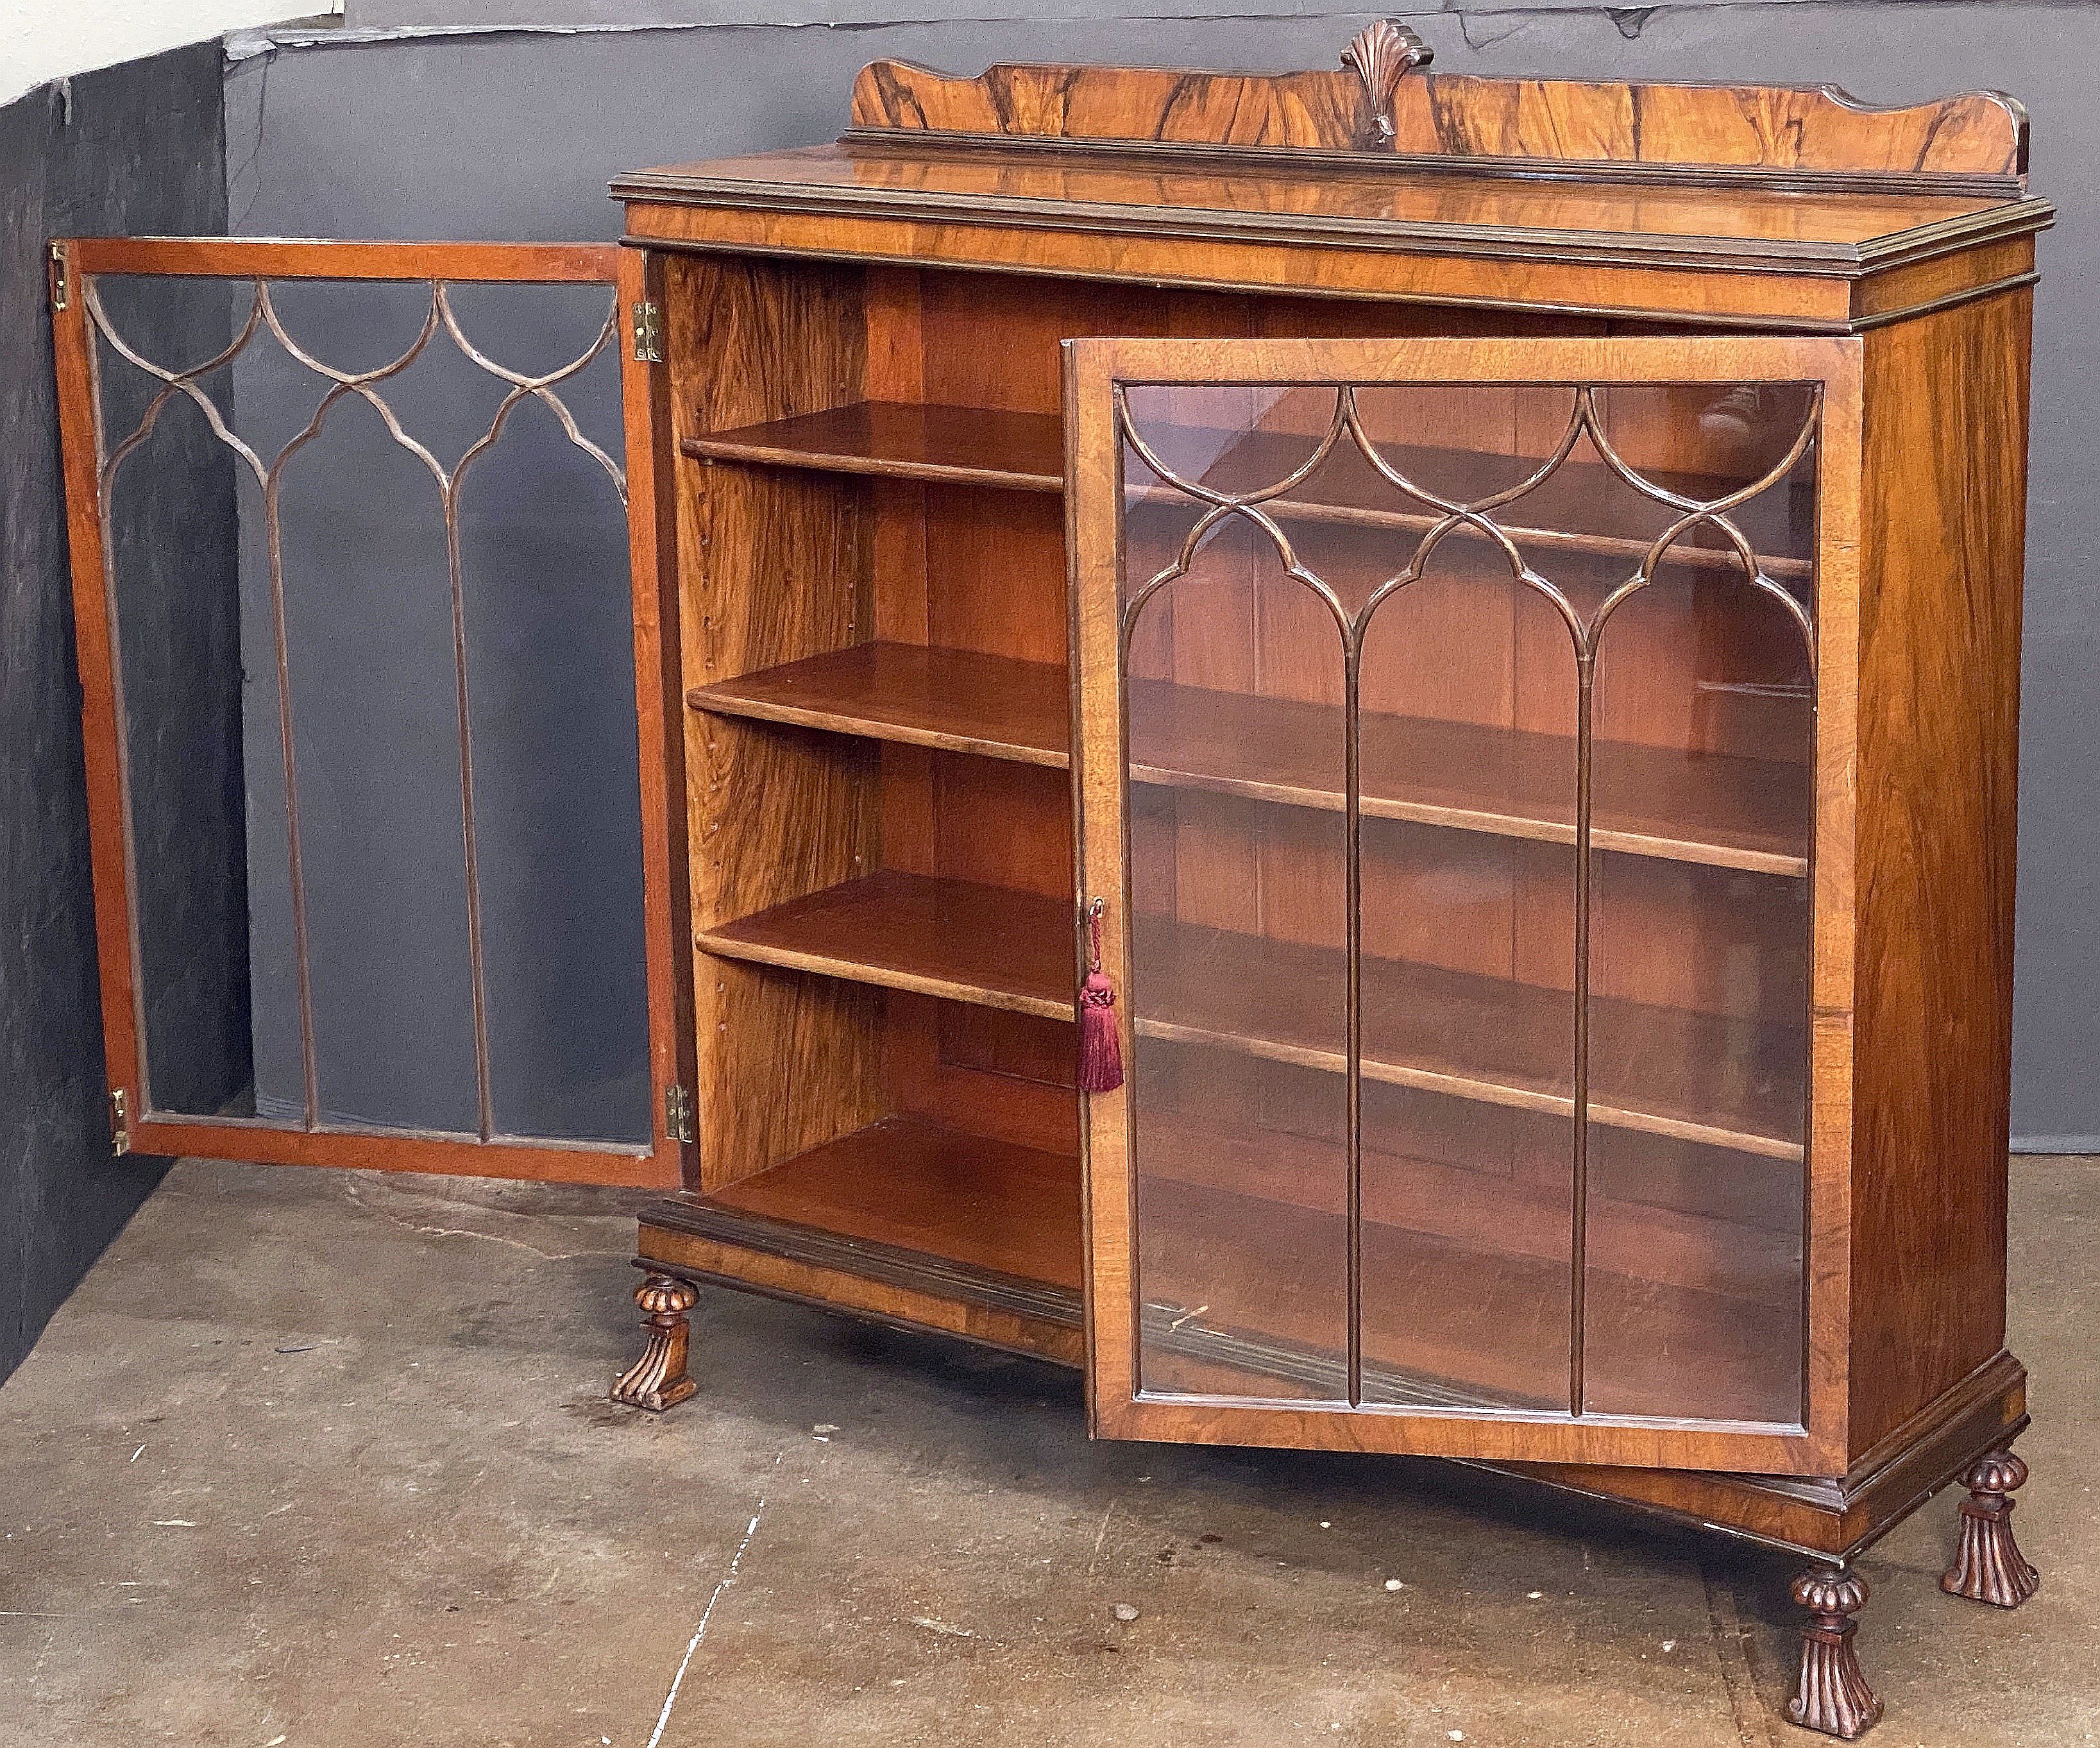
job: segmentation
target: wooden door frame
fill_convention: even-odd
[[[1134,1250],[1136,1183],[1127,1088],[1083,1098],[1088,1421],[1096,1436],[1370,1450],[1493,1460],[1837,1476],[1846,1470],[1851,1176],[1852,797],[1863,446],[1860,342],[1855,337],[1711,336],[1664,338],[1286,339],[1082,339],[1065,342],[1068,550],[1071,585],[1078,910],[1104,894],[1102,959],[1130,988],[1124,770],[1127,752],[1120,645],[1122,469],[1114,390],[1127,382],[1178,384],[1470,383],[1490,385],[1821,382],[1815,602],[1817,717],[1811,885],[1810,1055],[1803,1243],[1805,1421],[1801,1428],[1601,1415],[1311,1406],[1204,1396],[1148,1397],[1137,1388],[1138,1300]],[[1135,1048],[1129,1002],[1118,1008],[1126,1062]]]
[[[691,1085],[677,938],[682,863],[682,748],[666,697],[675,698],[676,594],[660,433],[668,419],[663,372],[633,356],[629,311],[650,297],[649,258],[615,244],[384,242],[200,237],[68,238],[51,244],[54,344],[79,672],[106,1070],[117,1150],[282,1163],[468,1174],[663,1188],[683,1181],[690,1146],[668,1132],[665,1101],[671,1088]],[[139,992],[139,946],[132,894],[135,869],[114,586],[105,543],[108,449],[100,409],[93,280],[102,275],[197,278],[398,281],[448,282],[602,285],[613,296],[611,341],[620,360],[641,784],[642,883],[651,1092],[649,1142],[608,1143],[502,1135],[484,1118],[479,1134],[326,1123],[310,1104],[306,1123],[186,1115],[151,1109]],[[478,1080],[487,1076],[485,1039],[477,1036]]]

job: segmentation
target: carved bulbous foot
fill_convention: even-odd
[[[697,1387],[686,1374],[690,1328],[687,1314],[698,1301],[698,1292],[690,1284],[666,1275],[651,1273],[634,1291],[635,1303],[643,1313],[647,1342],[643,1354],[611,1389],[613,1401],[660,1412],[677,1405],[695,1393]]]
[[[1787,1705],[1787,1716],[1796,1724],[1850,1741],[1860,1736],[1882,1716],[1882,1705],[1863,1676],[1851,1643],[1857,1625],[1851,1618],[1868,1600],[1868,1586],[1855,1574],[1820,1567],[1802,1574],[1791,1586],[1794,1600],[1810,1612],[1811,1620],[1802,1630],[1802,1655],[1797,1695]]]
[[[1962,1478],[1970,1494],[1960,1506],[1960,1536],[1955,1563],[1941,1576],[1941,1588],[1948,1593],[2008,1609],[2019,1606],[2035,1593],[2040,1582],[2038,1572],[2023,1556],[2014,1538],[2011,1519],[2014,1503],[2010,1495],[2027,1481],[2029,1469],[2021,1458],[2009,1450],[1988,1454],[1971,1465]]]

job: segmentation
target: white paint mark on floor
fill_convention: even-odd
[[[554,1252],[505,1234],[473,1229],[463,1229],[421,1223],[402,1217],[364,1199],[354,1183],[345,1188],[346,1199],[362,1212],[415,1234],[436,1237],[476,1238],[522,1251],[545,1261],[565,1261],[598,1256],[625,1256],[624,1251],[585,1250]]]
[[[761,1494],[724,1576],[717,1582],[678,1666],[648,1741],[646,1748],[659,1748],[689,1666],[708,1631],[712,1613],[725,1590],[735,1582],[743,1557],[751,1544],[766,1506],[766,1497]],[[774,1467],[777,1469],[783,1453],[775,1456]]]
[[[1095,1571],[1113,1516],[1121,1502],[1119,1495],[1112,1499],[1102,1517],[1087,1570],[1090,1577]]]

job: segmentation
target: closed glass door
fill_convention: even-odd
[[[1127,1079],[1088,1102],[1094,1417],[1105,1432],[1626,1463],[1811,1468],[1832,1418],[1807,1384],[1812,1297],[1810,1046],[1815,877],[1819,598],[1851,562],[1827,503],[1856,435],[1856,349],[1847,341],[1074,342],[1069,430],[1080,653],[1080,778],[1086,896],[1104,899],[1105,964],[1117,978]]]

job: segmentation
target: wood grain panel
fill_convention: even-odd
[[[833,1246],[831,1253],[846,1252],[852,1266],[836,1266],[782,1256],[762,1246],[778,1242],[773,1223],[723,1221],[734,1237],[705,1237],[679,1229],[673,1214],[641,1222],[638,1260],[684,1278],[724,1284],[766,1296],[841,1312],[884,1326],[955,1335],[982,1347],[1039,1357],[1076,1369],[1083,1361],[1079,1297],[1039,1311],[1016,1310],[1003,1302],[1007,1296],[950,1268],[926,1268],[914,1258],[903,1258],[880,1279],[871,1278],[867,1247]]]
[[[1076,1056],[1070,1023],[894,991],[886,994],[889,1088],[892,1108],[897,1114],[920,1117],[1011,1144],[1060,1154],[1077,1154],[1079,1102],[1074,1090]]]
[[[1652,265],[1623,265],[1623,258],[1589,258],[1560,236],[1533,252],[1489,254],[1455,247],[1444,236],[1373,243],[1354,233],[1311,241],[1290,235],[1255,240],[1196,235],[1202,227],[1185,223],[1178,235],[1058,225],[1058,214],[1044,212],[1041,227],[991,227],[951,213],[783,210],[767,196],[746,188],[693,195],[638,187],[628,210],[628,236],[652,248],[827,256],[1110,282],[1131,276],[1167,286],[1349,299],[1414,302],[1532,313],[1553,318],[1630,317],[1688,327],[1845,332],[1856,316],[1854,281],[1825,263],[1813,268],[1745,261],[1740,246],[1732,261],[1664,258]],[[2036,230],[2052,222],[2044,207],[2022,221]],[[1996,283],[1981,274],[1969,280],[1972,290]],[[1889,320],[1897,312],[1877,307],[1872,319]]]
[[[855,129],[1391,153],[1409,156],[1592,164],[1675,164],[1789,170],[2015,175],[2025,169],[2026,113],[1998,93],[1977,92],[1900,108],[1863,104],[1836,86],[1681,86],[1482,77],[1414,70],[1401,77],[1388,116],[1389,138],[1356,69],[1244,74],[1070,65],[998,64],[974,77],[944,75],[912,64],[885,60],[864,67],[854,87],[852,118]]]
[[[1852,1439],[1863,1449],[1990,1357],[2003,1345],[2018,686],[2031,295],[2024,292],[1881,330],[1865,339],[1867,417],[1860,603],[1852,1204]]]
[[[688,691],[862,639],[871,620],[869,507],[858,484],[834,478],[765,470],[689,466],[677,479],[682,682]],[[715,1188],[872,1119],[880,1110],[880,1000],[868,992],[701,959],[694,966],[700,1182]],[[692,921],[700,928],[836,883],[873,867],[880,853],[876,766],[866,747],[787,727],[693,712],[686,714],[686,765]],[[788,268],[756,261],[681,259],[666,264],[665,311],[675,423],[682,431],[787,416],[854,399],[862,393],[866,360],[861,277],[854,269]],[[781,1060],[823,1062],[827,1072],[783,1086],[777,1071]]]

